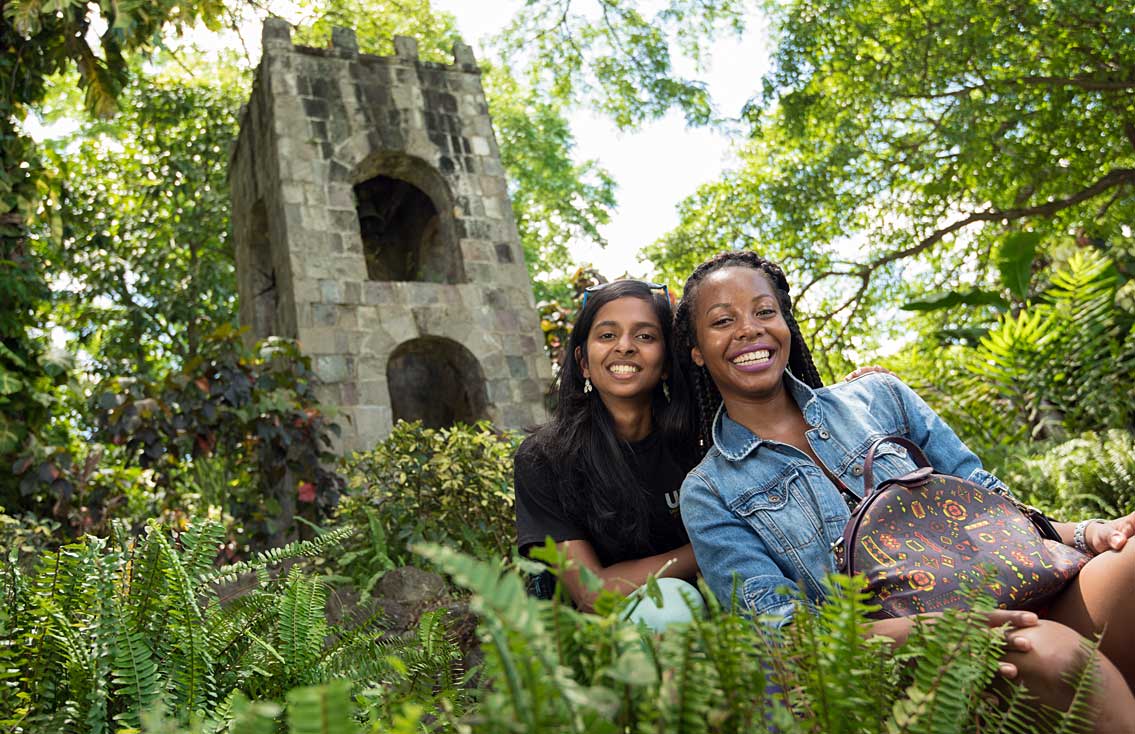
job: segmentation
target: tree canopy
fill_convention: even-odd
[[[963,283],[987,282],[996,277],[995,259],[1007,235],[1020,229],[1040,233],[1040,256],[1069,241],[1105,243],[1106,250],[1131,251],[1135,243],[1130,226],[1135,208],[1135,38],[1127,31],[1135,22],[1132,7],[1105,2],[951,2],[786,0],[768,3],[775,47],[774,66],[747,112],[751,132],[737,166],[718,181],[701,188],[682,205],[680,226],[650,250],[652,263],[677,280],[695,262],[723,246],[754,247],[783,262],[806,305],[821,343],[831,350],[849,346],[851,338],[872,329],[872,309],[897,305],[915,295],[959,289]]]

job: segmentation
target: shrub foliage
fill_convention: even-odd
[[[152,712],[182,724],[194,721],[215,732],[235,718],[241,696],[281,702],[292,688],[343,679],[349,691],[378,687],[388,708],[397,711],[402,699],[431,703],[437,687],[453,695],[458,653],[435,614],[423,616],[418,638],[387,639],[380,613],[332,625],[325,618],[326,587],[323,581],[296,568],[273,577],[267,569],[288,559],[325,554],[350,532],[345,529],[269,551],[250,561],[217,570],[212,566],[224,530],[216,523],[203,523],[173,537],[154,525],[140,538],[85,539],[46,556],[29,576],[12,563],[0,575],[0,729],[5,731],[97,734],[139,727],[143,713]]]
[[[341,512],[359,526],[371,528],[371,538],[382,537],[388,557],[399,564],[409,561],[411,544],[423,542],[443,543],[460,550],[486,557],[504,558],[510,555],[515,536],[512,479],[513,454],[516,447],[515,436],[494,430],[487,421],[470,426],[459,424],[443,429],[424,428],[420,422],[398,422],[389,436],[372,451],[355,455],[346,462],[347,496]]]

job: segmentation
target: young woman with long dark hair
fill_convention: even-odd
[[[552,537],[571,562],[562,580],[578,608],[590,610],[594,595],[581,582],[578,567],[585,567],[598,576],[606,588],[625,595],[643,584],[652,573],[692,582],[698,571],[679,512],[679,490],[685,475],[698,459],[688,387],[675,361],[672,345],[672,314],[668,295],[663,286],[623,279],[588,290],[570,337],[559,372],[558,402],[552,419],[525,440],[514,459],[518,542],[521,552]]]
[[[814,602],[824,598],[823,576],[835,570],[830,549],[849,517],[850,507],[865,495],[863,457],[874,438],[899,434],[919,445],[935,468],[993,489],[1006,490],[926,403],[893,375],[870,375],[852,382],[824,387],[794,318],[787,279],[779,267],[751,252],[728,252],[702,263],[688,279],[676,316],[675,347],[696,390],[701,434],[710,449],[682,486],[681,509],[703,576],[717,595],[727,600],[736,582],[743,606],[751,613],[790,622],[794,600],[782,590],[799,586]],[[1119,519],[1055,524],[1064,542],[1094,556],[1039,616],[1031,612],[998,610],[987,615],[990,626],[1009,625],[1007,653],[1001,664],[1001,675],[1019,680],[1046,705],[1066,708],[1074,693],[1066,678],[1084,668],[1084,641],[1104,631],[1097,660],[1096,731],[1135,732],[1135,626],[1127,622],[1127,602],[1135,586],[1135,513]],[[875,621],[870,631],[903,642],[911,630],[913,617]],[[893,454],[875,467],[886,479],[915,469],[906,455]]]

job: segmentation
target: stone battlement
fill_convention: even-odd
[[[359,58],[370,62],[381,61],[392,63],[416,63],[428,68],[457,71],[478,74],[482,73],[470,45],[459,42],[455,43],[452,50],[454,61],[452,65],[419,60],[417,40],[411,37],[394,36],[395,56],[381,56],[359,53],[355,30],[338,26],[333,27],[329,47],[322,48],[292,44],[290,24],[279,18],[271,18],[265,21],[262,31],[262,47],[265,52],[290,49],[298,53],[328,58]]]

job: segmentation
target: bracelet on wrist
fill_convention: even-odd
[[[1093,523],[1105,523],[1108,521],[1098,518],[1093,518],[1078,522],[1075,527],[1073,538],[1073,546],[1078,550],[1090,556],[1094,556],[1098,553],[1088,545],[1086,539],[1086,530],[1089,525]]]

